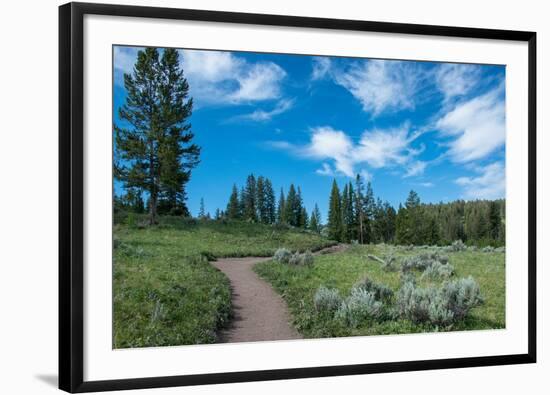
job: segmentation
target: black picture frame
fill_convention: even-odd
[[[363,21],[182,9],[83,3],[69,3],[59,7],[59,388],[72,393],[83,392],[210,384],[377,373],[532,363],[536,362],[536,33],[532,32]],[[84,311],[83,302],[83,236],[84,232],[83,205],[83,154],[84,150],[83,125],[83,54],[84,46],[83,19],[86,14],[245,24],[409,34],[527,42],[528,46],[528,271],[528,353],[522,354],[365,364],[353,365],[187,375],[94,381],[84,381],[83,322]]]

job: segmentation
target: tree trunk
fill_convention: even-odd
[[[154,168],[154,143],[151,141],[149,144],[150,150],[149,167],[151,184],[150,185],[150,193],[149,216],[149,224],[153,225],[157,223],[156,219],[157,215],[157,202],[158,196],[157,198],[156,180]]]

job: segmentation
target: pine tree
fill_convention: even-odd
[[[307,209],[304,207],[302,207],[300,217],[300,222],[299,226],[304,229],[307,229],[309,225],[309,215],[308,217]]]
[[[272,183],[268,178],[265,178],[264,187],[264,196],[266,212],[266,223],[272,224],[275,223],[276,217],[276,212],[275,195]]]
[[[305,227],[308,220],[307,216],[307,210],[306,212],[303,206],[303,202],[301,189],[298,185],[294,209],[293,209],[296,225],[294,225],[301,228]],[[303,217],[304,212],[306,215],[304,216]]]
[[[384,235],[384,242],[388,243],[390,242],[394,242],[395,240],[396,222],[396,218],[397,214],[394,208],[387,202],[384,203],[384,208],[386,220],[386,225]]]
[[[256,202],[257,216],[260,222],[265,224],[269,223],[268,212],[267,214],[266,195],[264,177],[259,175],[256,182]]]
[[[309,229],[315,232],[319,233],[321,230],[321,222],[322,224],[321,214],[317,204],[315,204],[314,209],[311,214],[309,226]]]
[[[160,192],[159,199],[169,208],[168,213],[187,216],[189,213],[185,202],[187,198],[184,186],[189,182],[191,175],[191,170],[198,165],[199,161],[200,148],[192,142],[194,135],[191,130],[191,126],[187,121],[192,114],[193,102],[192,98],[188,98],[189,86],[180,68],[179,53],[175,48],[165,48],[161,60],[160,84],[159,89],[161,117],[161,126],[165,132],[159,145],[160,167]]]
[[[294,184],[291,184],[289,188],[288,194],[286,198],[284,209],[284,222],[292,226],[299,226],[299,219],[301,212],[301,206],[300,197],[296,191]]]
[[[200,206],[198,216],[198,218],[202,219],[206,218],[205,208],[204,199],[205,198],[201,198],[200,201]]]
[[[500,209],[496,201],[491,201],[489,204],[489,234],[493,241],[498,241],[500,236],[501,230],[501,226]]]
[[[244,187],[241,187],[239,195],[239,218],[243,219],[245,214],[245,209],[246,201],[245,203],[246,198],[245,194],[246,195]]]
[[[191,115],[193,103],[188,97],[188,85],[179,66],[178,53],[171,49],[165,49],[161,59],[157,48],[147,48],[138,52],[137,60],[132,73],[124,75],[124,85],[127,93],[126,101],[119,111],[119,117],[131,126],[127,128],[114,125],[115,137],[115,177],[124,183],[125,188],[137,187],[148,194],[149,224],[155,224],[158,211],[159,199],[167,201],[184,214],[188,213],[185,203],[185,184],[189,181],[191,169],[198,163],[200,148],[190,142],[194,137],[187,120]]]
[[[238,191],[236,185],[234,184],[232,188],[232,193],[231,193],[227,207],[227,217],[230,219],[238,219],[241,217],[239,200]]]
[[[350,183],[345,185],[342,194],[342,209],[343,231],[343,235],[342,240],[348,242],[356,239],[356,229],[354,203],[354,199],[355,195],[351,181]]]
[[[256,200],[257,196],[256,189],[256,180],[253,174],[251,174],[247,177],[246,186],[244,192],[243,198],[244,208],[243,215],[245,220],[257,221],[257,215]]]
[[[364,202],[364,187],[362,179],[360,175],[361,174],[357,174],[356,179],[355,204],[354,202],[356,217],[356,221],[358,228],[358,232],[357,232],[360,244],[363,244],[365,241],[365,225]]]
[[[277,207],[277,215],[276,213],[277,219],[277,223],[282,224],[286,223],[285,212],[286,214],[285,204],[286,206],[286,201],[283,189],[281,187],[280,195]]]
[[[216,208],[215,214],[214,217],[215,220],[220,220],[222,217],[222,213],[219,208]]]
[[[372,237],[375,242],[381,242],[385,241],[385,233],[387,224],[386,223],[387,221],[385,208],[380,198],[377,198],[375,208],[374,217],[372,225],[373,233]]]
[[[342,218],[341,197],[338,186],[334,179],[332,187],[329,201],[328,224],[328,230],[329,238],[337,241],[341,241],[342,237],[343,227]]]

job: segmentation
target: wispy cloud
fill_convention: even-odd
[[[426,76],[424,71],[411,62],[375,60],[365,60],[352,63],[349,68],[332,71],[334,81],[346,89],[361,103],[363,110],[377,116],[384,112],[393,112],[401,110],[415,108],[415,95],[420,83]]]
[[[505,168],[503,162],[495,162],[486,166],[477,168],[476,171],[479,176],[471,177],[461,177],[456,180],[457,184],[463,187],[463,192],[465,197],[471,199],[490,199],[503,198],[505,195]]]
[[[443,93],[445,103],[456,97],[465,95],[471,91],[478,83],[481,75],[479,66],[474,65],[443,63],[437,67],[435,74],[435,79],[438,89]]]
[[[331,166],[327,163],[322,163],[322,167],[321,168],[316,170],[316,173],[320,175],[334,177],[335,175],[335,173]]]
[[[270,120],[275,116],[279,115],[290,110],[294,105],[295,100],[291,99],[282,99],[278,101],[273,109],[269,111],[262,110],[260,109],[256,110],[251,113],[236,116],[231,120],[246,120],[258,122],[266,122]]]
[[[326,57],[314,57],[312,60],[312,67],[311,80],[318,80],[322,79],[329,74],[331,67],[331,62],[330,58]]]
[[[423,174],[426,168],[428,163],[424,161],[415,161],[407,166],[406,173],[402,176],[406,178],[409,177],[417,176]]]
[[[437,121],[435,126],[444,137],[451,137],[448,154],[453,162],[464,163],[484,158],[505,144],[505,113],[504,84],[500,86],[484,94],[458,105],[444,115]]]
[[[423,161],[419,166],[414,159],[422,151],[411,147],[412,142],[417,138],[419,134],[411,131],[407,123],[398,128],[388,129],[377,129],[364,132],[356,144],[344,131],[334,129],[329,126],[316,127],[311,130],[310,141],[304,145],[295,145],[285,141],[273,142],[269,143],[272,148],[281,149],[297,156],[324,161],[317,173],[323,175],[341,174],[353,178],[361,165],[367,165],[373,168],[393,167],[398,165],[409,166],[414,170],[407,170],[420,174],[426,166]]]

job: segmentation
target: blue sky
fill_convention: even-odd
[[[501,198],[505,196],[505,66],[497,66],[312,56],[189,50],[180,50],[180,59],[195,105],[191,121],[196,143],[202,148],[201,162],[194,171],[187,187],[189,208],[194,216],[198,211],[200,199],[204,198],[207,212],[225,208],[233,184],[242,185],[249,173],[271,178],[278,195],[281,187],[287,191],[290,182],[300,186],[308,212],[318,203],[325,221],[332,178],[341,185],[352,180],[358,172],[371,181],[375,194],[395,206],[404,201],[411,188],[418,192],[423,202]],[[123,74],[131,72],[139,47],[114,47],[114,121],[119,122],[118,109],[124,102]]]

